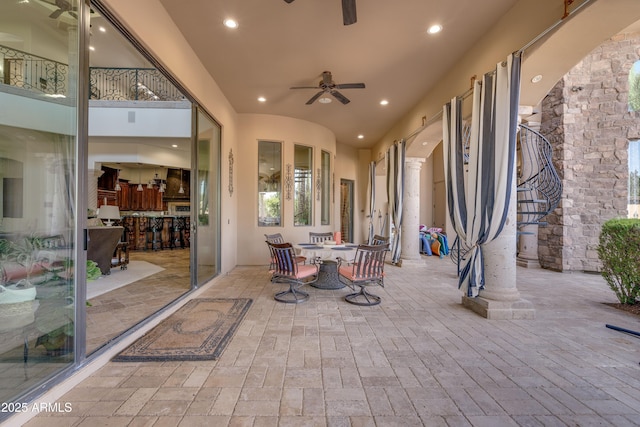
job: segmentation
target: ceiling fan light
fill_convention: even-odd
[[[428,34],[436,34],[442,31],[443,27],[439,24],[435,24],[435,25],[430,26],[427,31]]]
[[[318,102],[325,104],[331,103],[333,101],[329,98],[327,97],[323,97],[318,99]]]
[[[225,19],[224,21],[224,25],[228,28],[234,29],[238,27],[238,22],[232,19]]]

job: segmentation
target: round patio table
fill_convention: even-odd
[[[338,265],[337,258],[342,258],[348,260],[353,259],[356,247],[340,245],[336,246],[324,246],[305,244],[293,245],[298,254],[306,257],[309,263],[315,259],[320,261],[320,267],[318,275],[318,280],[310,285],[319,289],[339,289],[346,286],[340,282],[337,267]]]

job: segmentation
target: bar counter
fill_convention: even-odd
[[[190,217],[182,215],[154,215],[145,213],[144,215],[123,215],[120,222],[124,229],[124,233],[123,240],[127,242],[128,250],[164,250],[186,248],[190,247]]]

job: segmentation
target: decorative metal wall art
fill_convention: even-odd
[[[232,151],[230,148],[229,153],[228,159],[229,165],[229,182],[228,187],[230,198],[232,195],[234,190],[233,183],[233,177],[234,159]]]
[[[292,196],[293,178],[292,171],[292,165],[287,163],[286,167],[285,186],[286,194],[286,198],[287,200],[291,200]]]
[[[316,193],[317,201],[320,201],[321,189],[322,189],[321,174],[321,169],[319,168],[317,169],[316,186]]]

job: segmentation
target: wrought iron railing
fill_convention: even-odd
[[[9,85],[40,93],[66,96],[67,88],[68,66],[62,63],[25,52],[0,45],[0,58],[2,61],[2,67],[0,70],[0,82]]]
[[[518,133],[517,146],[517,164],[518,170],[517,181],[518,203],[517,216],[518,214],[517,225],[519,229],[527,225],[547,225],[541,220],[558,206],[562,193],[562,182],[552,162],[552,146],[544,136],[525,125],[520,124]],[[459,275],[461,263],[465,258],[470,249],[456,237],[451,248],[450,257],[453,262],[457,264]],[[466,125],[463,131],[463,152],[465,156],[465,164],[468,160],[470,134]]]
[[[122,101],[181,101],[187,98],[158,70],[154,68],[120,68],[90,67],[90,99]],[[2,63],[0,70],[0,83],[39,93],[67,96],[69,65],[0,45],[0,59]]]
[[[546,225],[541,220],[558,206],[562,193],[562,183],[552,161],[552,147],[548,140],[538,132],[522,124],[518,133],[518,226],[522,226],[530,224]]]
[[[145,101],[180,101],[185,99],[184,95],[159,71],[154,68],[115,68],[93,67],[90,70],[90,99],[122,101],[126,100]]]

